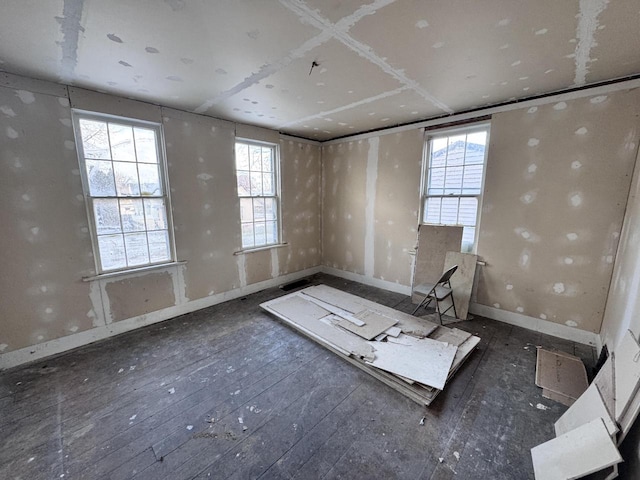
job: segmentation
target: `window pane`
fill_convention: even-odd
[[[449,167],[446,169],[446,173],[444,189],[445,194],[461,194],[463,175],[463,168],[465,168],[461,166],[459,167]]]
[[[248,171],[237,171],[237,178],[238,196],[250,196],[250,175]]]
[[[166,208],[164,199],[159,198],[157,199],[144,199],[144,206],[146,221],[146,226],[147,230],[163,230],[167,229]]]
[[[482,181],[483,165],[479,164],[480,165],[468,165],[464,167],[463,184],[462,189],[462,193],[467,194],[481,194]]]
[[[278,242],[277,233],[277,223],[275,222],[266,222],[266,242],[269,244],[274,244]]]
[[[253,170],[250,174],[251,180],[251,196],[257,196],[262,195],[262,174],[258,172],[253,172]]]
[[[112,159],[130,162],[135,162],[136,158],[134,149],[133,134],[132,126],[109,123],[109,135],[111,147]]]
[[[430,195],[440,195],[444,193],[445,169],[443,168],[432,168],[428,174],[429,179],[428,192],[426,192]]]
[[[134,127],[135,141],[135,146],[138,162],[151,163],[157,163],[158,161],[156,138],[155,130]]]
[[[262,148],[259,146],[249,146],[250,158],[250,171],[261,171],[262,168],[261,153]]]
[[[145,230],[145,220],[142,199],[120,199],[120,210],[123,232],[140,232]]]
[[[255,246],[259,246],[267,244],[266,237],[266,227],[264,222],[257,222],[254,224],[255,234]]]
[[[250,198],[241,198],[240,201],[241,218],[241,222],[253,222],[253,200]]]
[[[123,238],[122,235],[111,235],[107,236],[98,236],[98,240],[99,252],[102,270],[110,270],[127,267],[126,262]]]
[[[243,248],[252,247],[254,246],[254,234],[253,223],[246,223],[242,225],[242,244]]]
[[[459,204],[458,223],[467,226],[475,226],[477,217],[477,198],[460,198]]]
[[[440,220],[441,198],[428,198],[426,201],[426,205],[423,219],[424,223],[440,224]]]
[[[484,164],[485,145],[483,144],[474,143],[470,140],[473,135],[468,135],[468,142],[466,148],[465,164]],[[486,137],[486,132],[483,132],[485,139]]]
[[[165,230],[147,232],[150,258],[150,262],[155,263],[163,261],[167,261],[171,258],[169,245],[168,232]]]
[[[447,138],[446,137],[442,138],[436,138],[431,141],[431,161],[430,163],[431,167],[444,167],[446,163],[447,142]]]
[[[139,164],[138,169],[140,180],[140,194],[144,196],[157,196],[163,194],[162,186],[160,180],[158,166],[150,164]]]
[[[273,174],[271,173],[263,173],[262,175],[263,189],[263,194],[266,195],[274,195],[275,193],[273,182]]]
[[[118,200],[114,198],[115,199],[95,199],[93,202],[96,231],[97,235],[101,235],[112,234],[121,232],[120,217],[119,213]]]
[[[115,189],[112,165],[111,161],[85,160],[90,193],[91,196],[115,196],[116,192]]]
[[[129,266],[136,266],[149,263],[149,259],[147,243],[147,237],[146,233],[136,233],[132,234],[124,234],[128,267]]]
[[[449,137],[449,141],[447,149],[447,166],[453,166],[462,165],[464,161],[464,157],[466,144],[465,140],[466,136],[464,135],[458,135]]]
[[[117,194],[119,196],[138,196],[140,193],[140,189],[138,181],[138,171],[135,163],[113,162]]]
[[[277,203],[275,198],[264,198],[265,210],[265,220],[277,220]]]
[[[107,130],[107,124],[104,122],[95,121],[84,119],[80,119],[79,122],[80,127],[84,153],[84,158],[101,159],[111,159],[109,145],[109,140]]]
[[[441,212],[441,216],[440,223],[446,225],[458,225],[458,200],[460,200],[456,197],[454,198],[442,198]]]
[[[265,221],[265,199],[261,198],[253,198],[253,209],[254,221]]]
[[[236,143],[235,149],[236,157],[236,170],[249,170],[248,145],[244,144]]]
[[[272,149],[267,147],[263,147],[262,150],[262,170],[266,172],[272,172],[273,170],[272,155]]]

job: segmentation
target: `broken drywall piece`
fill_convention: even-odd
[[[387,334],[385,333],[381,333],[381,334],[375,337],[374,340],[379,342],[384,340],[387,336]]]
[[[594,473],[621,462],[622,458],[611,438],[607,429],[602,419],[598,418],[554,439],[532,448],[531,452],[536,480],[558,480],[577,479],[589,474]]]
[[[402,331],[399,327],[395,326],[387,329],[384,333],[392,337],[398,337]]]
[[[422,384],[442,390],[445,384],[458,347],[426,338],[424,339],[413,339],[412,344],[403,345],[386,342],[374,344],[375,360],[369,363],[376,367],[411,379]]]
[[[384,332],[391,327],[398,323],[398,321],[370,310],[365,310],[353,316],[365,323],[363,325],[359,326],[347,320],[340,319],[336,323],[341,327],[367,340],[371,340],[378,335]]]
[[[326,302],[305,294],[301,292],[301,296],[302,296],[309,301],[334,314],[339,316],[344,319],[347,320],[357,326],[364,326],[365,322],[357,318],[352,314],[350,312],[330,303]]]
[[[450,283],[452,288],[456,311],[458,319],[467,320],[470,300],[474,284],[478,256],[473,254],[466,253],[462,253],[455,251],[450,251],[446,253],[443,272],[457,264],[458,268],[451,278]]]
[[[580,397],[587,388],[588,384],[586,370],[581,360],[577,357],[561,352],[552,352],[539,347],[537,353],[536,375],[535,384],[540,387],[566,396],[574,400]]]
[[[618,427],[612,419],[603,401],[596,384],[592,383],[587,389],[574,403],[555,423],[555,428],[556,436],[560,436],[578,427],[598,418],[602,419],[610,435],[614,437],[618,431]]]
[[[615,396],[614,398],[615,420],[619,422],[624,417],[638,392],[640,385],[640,347],[631,332],[627,332],[615,350],[614,361],[614,374]]]
[[[417,245],[413,278],[413,287],[422,284],[435,284],[440,278],[443,272],[447,252],[451,251],[455,252],[459,252],[461,248],[463,230],[463,226],[450,226],[420,225],[418,231]],[[412,297],[412,303],[418,303],[422,298],[414,294]]]
[[[547,399],[549,399],[562,404],[569,407],[574,404],[576,400],[568,396],[543,388],[542,391],[542,396]]]

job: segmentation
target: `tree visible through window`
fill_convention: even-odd
[[[481,200],[488,128],[484,128],[434,136],[428,139],[428,164],[423,199],[423,223],[445,225],[463,225],[462,251],[469,252],[474,250],[478,213],[478,206]]]
[[[167,262],[173,259],[167,209],[168,202],[166,192],[159,125],[91,114],[75,113],[75,117],[80,161],[83,172],[83,182],[93,228],[94,246],[97,250],[97,264],[99,272],[108,272]]]
[[[242,248],[251,248],[277,244],[279,240],[279,227],[278,223],[279,215],[278,190],[276,146],[246,141],[237,141],[235,147],[237,183],[237,190],[240,201],[242,240]]]

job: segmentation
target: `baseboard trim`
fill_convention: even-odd
[[[269,288],[274,287],[321,272],[321,266],[311,268],[248,285],[244,287],[198,299],[189,302],[139,316],[101,326],[63,337],[2,354],[0,354],[0,371],[42,359],[54,355],[123,333],[189,313],[227,301],[242,297]]]
[[[411,294],[411,287],[388,281],[374,278],[360,274],[346,271],[327,266],[322,266],[320,270],[324,273],[349,280],[394,292],[409,295]]]
[[[579,343],[597,347],[601,342],[598,334],[541,319],[488,306],[476,303],[470,303],[469,313],[478,315],[505,323],[528,329]]]

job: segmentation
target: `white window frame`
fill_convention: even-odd
[[[242,235],[242,227],[243,223],[250,223],[242,221],[241,205],[239,215],[240,224],[241,248],[237,253],[240,253],[273,248],[285,245],[282,236],[283,234],[281,204],[281,177],[280,154],[280,148],[278,144],[240,137],[236,137],[234,144],[234,168],[236,180],[236,193],[239,204],[242,198],[271,198],[275,199],[276,207],[276,237],[275,242],[255,245],[255,219],[250,222],[254,224],[254,246],[244,246]],[[236,147],[239,143],[250,146],[257,146],[263,148],[270,148],[272,151],[274,182],[274,195],[240,195],[238,188],[238,172],[248,170],[239,169],[236,157]],[[265,173],[262,169],[260,173]]]
[[[419,215],[419,224],[434,224],[425,222],[424,217],[426,209],[426,203],[429,198],[477,198],[477,207],[475,228],[473,244],[469,253],[477,253],[478,238],[480,225],[487,167],[487,162],[490,140],[490,122],[485,122],[476,124],[460,127],[453,127],[430,130],[426,130],[424,143],[421,182],[420,192],[421,192]],[[453,194],[429,195],[427,189],[429,182],[429,176],[431,169],[431,155],[432,141],[438,138],[447,137],[464,134],[470,134],[482,131],[486,131],[487,135],[484,153],[481,187],[479,194]],[[452,225],[439,223],[438,225]]]
[[[176,253],[170,194],[164,136],[162,124],[148,121],[77,109],[72,109],[72,115],[77,151],[86,209],[89,222],[95,267],[98,277],[137,271],[176,263]],[[159,176],[163,194],[159,195],[132,195],[126,196],[120,195],[110,196],[91,196],[85,161],[84,148],[80,126],[81,119],[105,122],[109,122],[152,130],[155,132]],[[101,261],[94,207],[94,200],[103,198],[116,199],[141,199],[158,198],[164,200],[166,215],[166,224],[169,243],[169,259],[112,269],[103,269]],[[126,244],[125,246],[125,262],[126,260]]]

